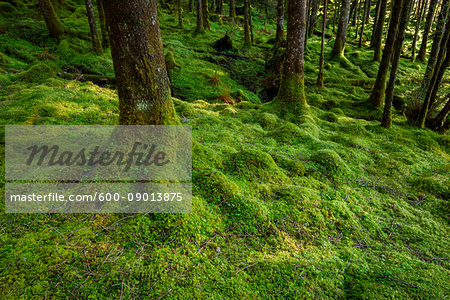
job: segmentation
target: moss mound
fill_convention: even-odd
[[[32,65],[30,68],[25,71],[18,74],[16,78],[19,81],[31,83],[41,83],[48,79],[49,78],[55,78],[56,76],[55,66],[45,63],[39,63]]]
[[[328,149],[324,149],[318,151],[312,155],[310,159],[315,162],[318,167],[319,171],[326,175],[334,176],[339,175],[343,175],[348,174],[349,170],[345,163],[339,155],[335,151]]]
[[[276,115],[269,113],[261,113],[257,118],[258,123],[262,126],[261,127],[267,130],[271,130],[275,128],[277,124],[278,119]]]

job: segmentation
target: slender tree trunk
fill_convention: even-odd
[[[378,0],[381,1],[380,8],[380,12],[377,26],[374,38],[374,56],[373,60],[376,61],[380,61],[381,59],[381,50],[384,27],[387,4],[387,0]]]
[[[323,17],[322,23],[321,44],[321,50],[319,62],[319,70],[318,74],[317,85],[321,88],[323,88],[324,84],[323,72],[324,62],[324,52],[325,34],[325,30],[327,15],[327,4],[328,6],[327,0],[324,0]]]
[[[450,111],[450,99],[449,99],[444,107],[437,116],[437,117],[432,120],[429,127],[434,130],[436,130],[440,127],[442,127],[445,119],[449,113]]]
[[[394,48],[394,53],[390,75],[389,81],[386,90],[386,96],[385,103],[381,125],[386,128],[390,128],[392,125],[392,112],[391,110],[392,106],[395,83],[400,57],[402,51],[403,43],[405,36],[405,32],[407,28],[409,20],[410,12],[410,8],[413,0],[404,0],[404,5],[402,9],[401,16],[400,24],[398,26],[397,39],[396,37]]]
[[[249,24],[251,40],[251,44],[255,43],[254,42],[254,36],[252,22],[252,7],[251,0],[248,0],[249,19]]]
[[[434,34],[434,37],[432,47],[428,61],[422,86],[425,91],[428,88],[436,62],[438,60],[438,56],[441,46],[443,38],[445,43],[445,35],[446,29],[450,24],[450,23],[446,22],[446,18],[448,18],[449,4],[449,0],[444,0],[439,14],[438,20]]]
[[[331,54],[333,56],[344,56],[345,45],[347,33],[349,14],[350,4],[350,0],[342,0],[341,13],[335,42]]]
[[[130,1],[109,0],[104,2],[107,24],[110,30],[111,49],[119,95],[119,125],[147,125],[176,124],[178,121],[171,98],[169,86],[170,85],[166,69],[158,18],[156,1],[138,0]]]
[[[97,5],[99,16],[99,21],[101,29],[102,37],[102,47],[105,48],[109,48],[110,46],[109,40],[109,36],[106,24],[106,20],[104,12],[103,4],[103,0],[97,0]]]
[[[45,22],[50,33],[50,35],[56,38],[60,38],[65,32],[65,30],[58,17],[53,7],[51,0],[39,0],[39,3],[41,11],[44,17]]]
[[[177,0],[177,6],[178,22],[178,26],[179,28],[183,28],[183,17],[182,13],[183,15],[182,6],[182,0]]]
[[[358,4],[358,7],[356,13],[356,22],[355,39],[359,38],[358,37],[359,25],[359,19],[361,7],[361,4],[363,0],[360,0]]]
[[[319,2],[319,0],[311,0],[311,6],[308,25],[308,37],[311,37],[314,32],[315,27],[317,22],[317,17]]]
[[[203,29],[208,31],[210,30],[209,17],[208,4],[208,0],[201,0],[202,15]]]
[[[306,0],[288,0],[288,7],[287,34],[287,45],[284,58],[282,77],[276,101],[281,104],[280,108],[284,110],[288,114],[293,114],[295,115],[307,105],[304,90],[304,42],[306,26]]]
[[[91,39],[93,48],[96,54],[99,55],[103,55],[103,51],[99,37],[95,18],[93,6],[91,0],[85,0],[85,2],[87,13],[89,23]]]
[[[216,13],[221,15],[222,14],[223,6],[223,0],[218,0],[217,3],[216,9]]]
[[[212,0],[210,8],[211,12],[214,13],[216,9],[216,0]]]
[[[415,33],[413,38],[412,47],[411,61],[414,62],[415,58],[416,46],[421,23],[422,19],[423,12],[425,11],[426,1],[427,0],[419,0],[417,17],[417,21],[415,29]]]
[[[428,36],[431,29],[434,16],[435,12],[438,2],[438,0],[431,0],[430,3],[423,34],[421,47],[418,53],[417,58],[419,61],[425,61],[426,57],[427,46]]]
[[[202,7],[202,0],[196,0],[197,20],[196,23],[196,27],[195,32],[200,33],[201,33],[204,31],[203,24]]]
[[[284,37],[284,10],[285,12],[284,5],[284,0],[278,0],[277,3],[277,18],[276,37],[276,44],[279,45],[282,41]]]
[[[236,16],[235,5],[235,0],[230,0],[229,13],[229,17],[230,17],[233,22]]]
[[[251,44],[249,20],[249,5],[248,1],[250,0],[244,0],[244,43],[245,45],[249,45]]]
[[[187,12],[188,12],[190,13],[194,11],[194,0],[190,0],[188,1],[188,5]]]
[[[367,4],[368,9],[367,9],[365,17],[367,22],[368,21],[370,20],[370,12],[372,4],[372,0],[368,0],[368,6]]]
[[[362,46],[362,42],[364,34],[364,29],[366,21],[367,13],[368,10],[370,9],[369,4],[369,0],[365,0],[364,5],[364,12],[362,20],[361,31],[359,41],[359,48],[363,47]]]
[[[349,23],[351,18],[351,21],[352,19],[351,25],[354,26],[356,25],[356,21],[357,9],[359,1],[360,0],[354,0],[351,5],[349,17]]]
[[[370,47],[373,47],[374,45],[374,38],[376,34],[378,23],[379,16],[381,11],[381,2],[384,0],[377,0],[375,11],[375,17],[373,25],[371,38]]]
[[[371,94],[368,101],[372,106],[378,108],[382,106],[385,94],[386,82],[390,64],[398,27],[401,11],[403,4],[403,0],[394,0],[387,37],[385,45],[381,62],[379,68],[376,80],[373,87]]]
[[[337,17],[338,11],[338,6],[339,0],[336,0],[334,3],[334,8],[333,23],[332,32],[335,33],[336,31],[335,29]]]

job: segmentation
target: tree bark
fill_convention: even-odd
[[[370,9],[369,4],[370,6],[369,0],[365,0],[364,5],[364,12],[362,20],[361,31],[359,40],[359,44],[358,45],[360,49],[362,46],[362,41],[364,34],[364,29],[366,21],[367,13],[367,11]]]
[[[402,10],[400,23],[398,27],[397,37],[395,41],[394,51],[394,55],[392,60],[392,64],[389,81],[386,90],[386,96],[385,103],[381,125],[386,128],[390,128],[392,125],[392,112],[391,110],[392,106],[395,83],[400,57],[402,51],[403,43],[405,36],[405,32],[407,28],[409,20],[410,12],[410,8],[413,0],[403,0],[404,4]]]
[[[449,113],[450,111],[450,99],[449,99],[444,107],[437,116],[437,117],[433,119],[430,123],[430,129],[436,130],[440,127],[442,127],[445,119]]]
[[[197,33],[201,33],[204,31],[203,24],[202,7],[202,0],[196,0],[196,6],[197,14],[196,23],[196,27],[195,32]]]
[[[208,0],[201,0],[202,15],[203,29],[208,31],[210,30],[209,17],[208,4]]]
[[[217,2],[216,9],[216,13],[218,14],[222,14],[223,6],[223,0],[218,0]]]
[[[401,9],[403,5],[403,0],[394,0],[387,37],[385,45],[381,62],[379,68],[376,80],[375,82],[368,101],[372,106],[378,108],[382,106],[385,94],[386,82],[393,51],[394,45],[396,39],[398,26],[401,12]]]
[[[284,10],[285,12],[284,5],[284,0],[278,0],[277,3],[277,18],[276,37],[276,44],[279,45],[282,41],[284,38]]]
[[[194,11],[194,0],[189,0],[188,3],[187,12],[189,12],[189,13]]]
[[[426,0],[420,0],[418,6],[418,10],[415,31],[414,38],[413,36],[412,48],[411,61],[414,62],[415,58],[416,46],[421,23],[423,14],[424,13],[426,4]]]
[[[356,27],[355,34],[355,39],[359,38],[358,37],[359,25],[359,19],[361,7],[361,4],[363,0],[360,0],[358,4],[358,5],[355,17],[355,23]]]
[[[372,33],[371,38],[370,47],[373,47],[374,45],[374,41],[375,33],[377,29],[378,21],[381,9],[381,2],[384,0],[377,0],[376,6],[375,9],[375,16],[372,29]]]
[[[323,88],[324,84],[323,74],[324,60],[324,52],[325,34],[325,30],[327,14],[327,7],[328,5],[327,0],[324,0],[323,16],[322,23],[321,44],[321,51],[319,61],[319,70],[318,74],[317,85],[321,88]]]
[[[93,48],[96,54],[99,55],[103,55],[103,50],[100,41],[97,28],[94,12],[92,2],[91,0],[85,0],[85,2],[87,13],[89,23],[91,39]]]
[[[304,90],[304,42],[306,26],[306,0],[288,0],[288,7],[287,34],[287,46],[285,51],[284,58],[282,77],[276,101],[281,104],[281,108],[286,110],[287,113],[297,113],[306,106],[306,102]]]
[[[310,15],[309,14],[308,29],[308,37],[311,37],[314,32],[315,27],[317,22],[317,14],[318,12],[319,0],[311,0]]]
[[[40,9],[44,17],[45,22],[48,29],[50,33],[50,35],[56,38],[60,38],[65,32],[65,30],[58,17],[53,7],[51,0],[39,0],[39,3]]]
[[[176,124],[178,121],[171,98],[169,86],[170,85],[166,69],[157,11],[157,1],[137,0],[109,0],[104,2],[107,24],[110,30],[111,50],[118,89],[119,99],[119,125],[147,125]]]
[[[103,4],[103,0],[97,0],[97,5],[99,16],[99,21],[101,29],[102,37],[102,47],[104,48],[108,48],[110,47],[109,36],[106,24],[106,20],[104,10]]]
[[[246,45],[250,45],[251,43],[250,30],[249,11],[249,0],[244,0],[244,44]]]
[[[344,56],[345,45],[347,33],[348,23],[349,18],[350,0],[342,0],[341,13],[338,26],[335,43],[331,53],[332,56]]]
[[[431,29],[434,16],[435,12],[438,2],[438,0],[431,0],[430,3],[423,34],[421,47],[418,53],[417,58],[419,61],[425,61],[426,57],[427,46],[428,36]]]
[[[378,22],[376,26],[376,30],[375,33],[373,46],[374,48],[374,56],[373,60],[376,61],[380,61],[381,59],[381,55],[382,51],[381,50],[383,34],[384,28],[386,11],[387,7],[387,0],[378,0],[381,1],[380,6],[380,13],[378,18]]]
[[[235,0],[230,0],[229,12],[229,16],[232,20],[233,22],[236,16],[235,5]]]

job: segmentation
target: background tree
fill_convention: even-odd
[[[250,29],[249,10],[249,0],[244,0],[244,43],[245,45],[249,45],[251,44]]]
[[[285,12],[284,5],[284,0],[277,0],[277,14],[276,33],[276,44],[279,45],[282,41],[284,37],[284,10]]]
[[[177,0],[177,8],[178,22],[178,26],[179,28],[183,28],[183,19],[182,12],[183,14],[182,4],[182,0]]]
[[[103,0],[97,0],[97,7],[99,15],[99,21],[101,29],[102,37],[102,47],[105,48],[109,48],[110,46],[108,30],[107,30],[105,14],[104,13]]]
[[[229,16],[232,21],[234,21],[234,20],[236,16],[235,4],[235,0],[230,0],[229,11]]]
[[[203,26],[202,8],[202,0],[196,0],[196,8],[197,12],[196,23],[196,27],[195,32],[197,33],[201,33],[204,31]]]
[[[380,14],[381,8],[381,2],[384,0],[377,0],[375,9],[375,13],[374,22],[373,22],[371,38],[370,47],[373,47],[374,45],[374,39],[377,23],[378,25],[378,19]],[[370,14],[370,9],[369,12]]]
[[[60,38],[65,32],[65,30],[58,17],[53,7],[51,0],[39,0],[39,3],[40,9],[44,17],[45,22],[48,29],[51,35],[56,38]]]
[[[374,55],[373,60],[376,61],[380,61],[381,59],[382,47],[382,43],[384,28],[385,18],[387,6],[387,0],[379,0],[380,2],[380,9],[376,24],[373,26],[375,26],[375,30],[373,38]]]
[[[217,2],[216,9],[216,13],[218,14],[222,14],[223,6],[223,0],[218,0]]]
[[[427,1],[425,0],[419,0],[418,5],[418,13],[415,15],[417,16],[416,20],[416,24],[415,31],[412,43],[412,48],[411,61],[413,61],[414,63],[416,52],[416,46],[419,32],[422,19],[423,16],[425,12],[425,8],[427,4]]]
[[[371,94],[368,101],[374,107],[378,108],[382,106],[385,94],[386,82],[393,51],[394,45],[396,39],[398,26],[403,5],[403,0],[394,0],[392,8],[388,33],[383,53],[376,80],[372,89]]]
[[[327,0],[324,0],[323,15],[322,23],[321,42],[321,49],[319,61],[319,69],[318,74],[317,85],[321,88],[323,88],[324,84],[323,74],[324,60],[324,51],[325,35],[325,31],[327,15],[327,7],[328,5]]]
[[[367,17],[368,14],[367,14],[370,9],[370,2],[369,0],[365,0],[364,3],[364,11],[362,20],[361,31],[359,39],[359,41],[358,45],[360,49],[362,46],[362,42],[364,34],[364,30]]]
[[[317,17],[319,4],[319,0],[311,0],[310,5],[310,13],[308,21],[308,24],[307,37],[311,37],[313,35],[317,21]]]
[[[392,114],[391,110],[393,99],[395,83],[399,62],[402,51],[403,43],[410,16],[410,8],[413,0],[402,0],[404,1],[399,25],[394,47],[394,53],[392,61],[392,64],[389,81],[386,90],[386,96],[385,103],[381,125],[384,127],[389,128],[392,126]]]
[[[284,59],[282,77],[276,100],[280,104],[281,114],[284,115],[293,114],[296,118],[299,112],[307,105],[304,90],[304,42],[306,26],[306,0],[288,0],[287,40],[287,44]]]
[[[344,54],[347,31],[349,19],[350,1],[351,0],[342,0],[341,12],[335,41],[331,54],[333,56],[343,56]]]
[[[210,30],[209,17],[208,4],[208,0],[201,0],[202,19],[203,25],[203,30]]]
[[[165,64],[163,49],[159,26],[156,1],[138,0],[109,0],[104,2],[107,24],[110,30],[111,51],[115,70],[119,97],[119,123],[123,125],[134,124],[173,124],[178,122],[171,98],[169,86],[169,81]]]
[[[434,16],[437,7],[438,1],[439,0],[430,0],[430,2],[427,16],[424,30],[422,39],[422,43],[420,49],[416,58],[420,61],[425,61],[426,57],[427,46],[428,36],[431,29]]]
[[[94,12],[92,2],[91,0],[85,0],[85,2],[87,13],[89,23],[91,39],[93,48],[96,54],[99,55],[103,55],[103,50],[100,41],[97,28]]]

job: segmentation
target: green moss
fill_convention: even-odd
[[[277,125],[278,119],[276,115],[268,113],[261,113],[257,118],[258,122],[261,126],[263,128],[267,130],[271,130],[275,128]]]
[[[9,3],[7,2],[0,2],[0,14],[4,16],[4,17],[8,17],[12,14],[17,12],[16,8]]]
[[[339,155],[335,151],[327,149],[323,149],[325,150],[320,150],[316,152],[311,156],[311,160],[316,163],[316,165],[323,174],[331,176],[342,175],[348,174],[349,170],[345,163]]]
[[[38,63],[33,65],[28,69],[27,70],[20,73],[16,76],[16,79],[23,82],[36,83],[40,83],[44,81],[49,78],[53,78],[56,77],[55,65],[53,65],[46,63]]]
[[[323,114],[320,117],[321,119],[329,122],[334,122],[332,123],[338,122],[339,119],[338,118],[335,113],[331,112],[327,112]]]

